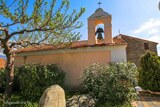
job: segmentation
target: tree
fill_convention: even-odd
[[[155,54],[156,53],[151,52],[147,52],[144,56],[141,57],[140,62],[139,77],[139,85],[144,89],[149,90],[147,89],[154,91],[160,91],[160,77],[159,79],[160,71],[160,57]]]
[[[85,10],[84,8],[81,8],[79,12],[75,10],[71,11],[69,10],[70,6],[70,4],[69,0],[64,0],[60,1],[54,0],[6,0],[0,0],[0,45],[4,50],[3,52],[6,56],[7,61],[6,70],[7,73],[6,78],[6,86],[4,96],[4,100],[9,100],[11,96],[12,88],[14,77],[14,67],[15,49],[43,44],[56,44],[70,42],[74,41],[79,39],[80,33],[75,33],[76,29],[81,27],[83,23],[78,21],[78,20]]]

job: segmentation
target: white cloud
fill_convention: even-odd
[[[147,33],[151,34],[155,34],[159,32],[158,28],[154,28],[152,29]]]
[[[153,35],[146,40],[148,40],[153,41],[159,43],[157,46],[158,55],[160,56],[160,33],[159,35],[157,34],[158,35]]]
[[[141,25],[141,27],[135,30],[134,33],[141,33],[146,31],[150,31],[147,33],[153,33],[157,32],[158,28],[157,30],[157,27],[160,27],[160,20],[158,20],[151,18],[153,19],[151,19],[147,22],[145,22],[145,23]]]
[[[160,35],[156,34],[158,35],[153,35],[148,38],[148,40],[156,42],[160,44]]]
[[[0,54],[1,56],[5,56],[1,51]]]
[[[158,54],[160,57],[160,50],[158,50]]]

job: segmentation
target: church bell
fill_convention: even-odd
[[[102,34],[103,33],[104,33],[103,29],[99,27],[100,28],[97,28],[95,35],[99,34],[98,35],[97,38],[98,40],[102,40],[103,39]]]

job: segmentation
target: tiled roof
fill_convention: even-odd
[[[52,50],[62,49],[66,48],[73,49],[79,48],[90,47],[107,46],[116,46],[123,45],[127,45],[127,43],[121,38],[117,39],[119,38],[114,38],[113,41],[113,43],[109,43],[105,44],[105,43],[100,44],[88,45],[88,41],[87,40],[85,41],[80,41],[74,42],[70,45],[69,46],[63,45],[53,46],[55,45],[41,45],[34,47],[33,46],[31,47],[24,48],[16,50],[16,53],[31,52],[39,51]]]
[[[124,39],[122,38],[128,38],[138,40],[149,42],[151,42],[157,44],[159,43],[152,41],[139,38],[136,37],[123,34],[120,34],[116,36],[112,39],[120,38]]]

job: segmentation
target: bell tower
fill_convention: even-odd
[[[95,13],[91,15],[88,19],[88,44],[91,45],[98,44],[96,35],[98,30],[99,33],[100,29],[98,29],[100,28],[96,29],[96,26],[100,24],[104,24],[104,31],[103,29],[104,35],[104,42],[102,43],[113,43],[112,36],[112,18],[110,14],[106,12],[101,8],[98,8],[95,12]]]

